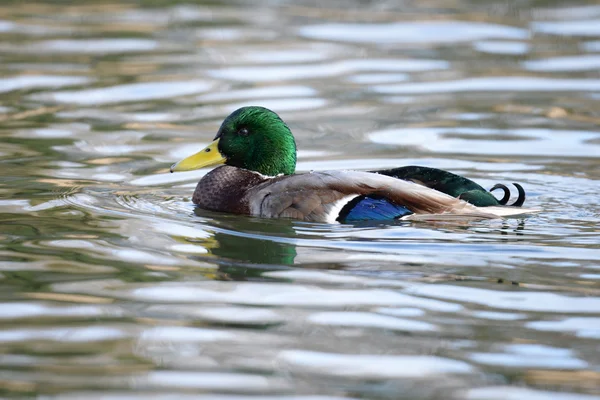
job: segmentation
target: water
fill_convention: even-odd
[[[600,397],[600,211],[598,196],[600,173],[600,7],[592,2],[457,2],[343,2],[322,4],[306,1],[180,3],[176,1],[6,3],[0,6],[0,174],[1,396],[52,399],[275,399],[588,399]],[[544,211],[528,218],[478,222],[333,225],[249,218],[195,210],[189,202],[196,182],[206,171],[168,174],[169,165],[211,141],[222,119],[238,106],[254,104],[273,108],[291,125],[299,145],[299,170],[367,169],[416,164],[452,170],[489,187],[498,182],[520,182],[528,192],[527,205]]]

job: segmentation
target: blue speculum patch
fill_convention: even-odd
[[[387,221],[397,219],[413,213],[405,207],[394,203],[383,197],[377,196],[359,196],[348,203],[341,211],[337,221],[343,223],[349,223],[363,221]]]

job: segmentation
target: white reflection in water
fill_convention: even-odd
[[[248,99],[259,99],[284,97],[301,96],[313,96],[318,92],[311,87],[298,85],[294,86],[289,86],[270,86],[239,90],[231,90],[223,92],[217,92],[204,94],[197,97],[198,101],[206,102],[225,101]]]
[[[366,158],[354,159],[348,158],[340,160],[321,157],[319,159],[307,161],[300,161],[297,166],[297,171],[358,169],[356,164],[360,164],[360,170],[391,168],[400,165],[419,165],[445,169],[461,169],[474,168],[493,171],[500,170],[504,171],[514,169],[521,169],[521,164],[500,163],[499,165],[496,164],[476,163],[465,161],[456,161],[448,162],[447,160],[422,158],[421,159],[405,158]],[[421,143],[420,139],[410,138],[409,140],[417,140]],[[324,153],[323,156],[336,153]],[[529,169],[532,167],[524,167],[524,169]],[[417,134],[421,131],[417,129]],[[397,144],[394,142],[388,144]]]
[[[26,303],[12,302],[0,304],[0,319],[40,318],[41,317],[88,317],[99,316],[105,314],[104,310],[98,306],[88,305],[76,305],[72,306],[68,305],[60,306],[52,305],[41,303]]]
[[[470,353],[469,358],[474,361],[483,364],[514,368],[536,368],[559,369],[582,369],[588,367],[588,363],[575,357],[572,350],[536,344],[513,344],[504,346],[505,353]]]
[[[164,254],[152,253],[148,251],[133,249],[122,248],[120,249],[109,250],[113,257],[121,261],[142,264],[174,265],[179,265],[181,261],[173,257]]]
[[[24,212],[30,208],[30,204],[29,200],[21,199],[0,199],[0,211],[3,213],[15,213]]]
[[[159,326],[147,329],[142,332],[138,338],[142,341],[157,341],[162,342],[166,341],[179,342],[203,342],[230,341],[237,340],[239,336],[234,333],[222,330],[218,330],[202,328],[177,326]]]
[[[359,377],[363,379],[418,378],[451,373],[474,373],[474,368],[465,362],[432,356],[409,356],[350,354],[337,354],[298,350],[285,350],[280,352],[277,358],[283,367],[295,372],[301,372],[317,374],[328,376],[353,377]]]
[[[425,82],[379,86],[375,86],[371,89],[379,93],[399,94],[412,93],[417,94],[440,93],[481,92],[497,91],[498,92],[526,92],[581,91],[583,92],[600,90],[600,80],[594,79],[568,79],[507,76],[505,77],[494,77],[472,78],[457,80]]]
[[[593,4],[574,4],[562,5],[562,4],[555,7],[537,9],[538,13],[536,13],[539,17],[554,20],[586,20],[600,16],[600,6]]]
[[[0,32],[7,32],[11,30],[15,27],[15,24],[9,21],[1,20],[0,21]]]
[[[167,234],[173,236],[178,236],[190,238],[208,238],[212,236],[210,233],[205,230],[199,228],[187,226],[183,224],[162,222],[154,224],[154,229],[159,232]]]
[[[584,50],[590,52],[600,52],[600,40],[596,41],[591,41],[583,43],[580,47]]]
[[[72,103],[86,105],[95,105],[116,103],[157,99],[162,99],[195,94],[209,90],[213,85],[207,81],[191,80],[188,81],[150,82],[138,83],[94,89],[88,89],[76,91],[70,91],[56,92],[47,96],[52,100],[62,103]]]
[[[260,106],[271,109],[276,109],[280,112],[298,110],[305,110],[319,108],[323,107],[329,103],[326,100],[321,98],[287,98],[285,99],[266,99],[254,101],[252,105]],[[226,108],[228,113],[248,105],[246,102],[241,102],[228,105]]]
[[[68,400],[72,399],[77,400],[81,399],[92,400],[358,400],[358,398],[352,397],[324,396],[316,395],[286,395],[282,394],[274,395],[269,395],[261,394],[256,396],[250,395],[242,395],[204,394],[200,397],[196,394],[191,394],[180,392],[176,394],[168,393],[146,392],[140,389],[135,392],[127,391],[120,392],[116,391],[103,390],[102,395],[95,392],[69,392],[60,394],[60,400]],[[46,396],[39,396],[40,400],[46,400],[55,399]]]
[[[51,76],[37,75],[35,76],[18,76],[0,79],[0,93],[18,90],[36,88],[50,88],[68,86],[78,85],[90,82],[90,78],[85,77]]]
[[[364,278],[352,275],[341,273],[334,271],[295,270],[287,270],[283,271],[264,272],[261,276],[283,279],[290,279],[299,282],[327,283],[348,284],[364,284],[365,282]]]
[[[63,138],[73,136],[75,132],[69,128],[57,129],[59,128],[48,128],[44,129],[36,129],[30,132],[31,136],[34,136],[42,138]],[[20,133],[21,135],[24,133]]]
[[[486,311],[476,311],[472,313],[472,315],[479,318],[492,320],[505,321],[520,320],[528,317],[525,314],[509,313],[502,312]]]
[[[103,39],[69,40],[65,39],[59,40],[51,40],[39,42],[29,47],[29,51],[59,53],[89,53],[96,54],[125,53],[139,51],[148,51],[156,49],[158,45],[156,41],[148,39],[137,39],[114,38],[110,39]]]
[[[579,337],[600,339],[600,318],[572,317],[574,318],[568,318],[556,321],[532,321],[527,323],[526,326],[532,329],[543,331],[568,332],[573,333]]]
[[[205,308],[195,309],[191,311],[190,315],[212,321],[242,324],[268,324],[284,322],[285,318],[278,313],[270,309],[249,307],[214,307],[212,308]]]
[[[498,386],[494,387],[487,387],[471,389],[465,392],[465,398],[471,400],[552,400],[598,400],[597,396],[584,394],[537,390],[528,388],[523,388],[507,386]]]
[[[216,373],[184,371],[154,371],[148,373],[145,377],[136,379],[137,381],[146,385],[160,387],[167,387],[179,389],[202,389],[207,390],[242,391],[262,391],[271,389],[275,389],[284,387],[283,382],[280,380],[257,375],[234,373]]]
[[[493,154],[544,155],[575,156],[586,156],[595,157],[600,150],[600,146],[588,143],[589,140],[600,138],[600,132],[556,130],[528,128],[504,130],[495,129],[463,127],[459,128],[447,127],[438,127],[434,128],[408,128],[394,129],[370,133],[368,137],[372,142],[387,144],[417,146],[431,151],[449,153]],[[501,135],[503,140],[498,140],[488,137],[492,135]],[[534,141],[535,145],[525,145],[525,141]]]
[[[256,39],[262,41],[270,40],[275,41],[278,37],[278,33],[275,31],[264,29],[259,30],[250,28],[235,28],[222,27],[218,28],[208,28],[198,29],[194,35],[201,39],[207,39],[211,41],[236,42],[234,41],[241,40]]]
[[[527,30],[503,25],[473,22],[453,21],[427,21],[425,22],[402,22],[387,24],[337,24],[333,23],[320,25],[306,26],[299,29],[300,35],[312,38],[348,42],[385,44],[394,43],[451,43],[489,38],[524,39],[528,36]]]
[[[592,70],[592,71],[600,69],[600,55],[578,55],[580,56],[558,57],[535,60],[529,60],[522,63],[525,69],[533,71],[547,71],[551,72],[570,71],[583,71]]]
[[[54,240],[45,242],[46,245],[53,247],[63,248],[78,249],[97,249],[100,247],[96,242],[90,240],[68,239],[63,239],[59,240]]]
[[[511,368],[533,368],[556,369],[583,369],[588,367],[588,363],[580,359],[564,357],[544,357],[532,358],[527,356],[498,353],[472,353],[469,358],[473,361],[481,364]]]
[[[545,22],[533,22],[530,27],[533,31],[550,35],[579,36],[600,36],[600,19],[586,19],[588,20]]]
[[[424,311],[418,308],[407,307],[397,308],[391,308],[381,307],[374,310],[374,312],[401,317],[419,317],[425,315]]]
[[[308,316],[307,321],[315,324],[335,327],[336,326],[353,327],[378,328],[405,331],[429,332],[438,330],[435,325],[421,321],[405,319],[379,315],[363,312],[321,312]]]
[[[495,41],[481,40],[473,43],[474,49],[482,52],[494,54],[519,55],[527,53],[529,49],[529,45],[525,42],[509,41]]]
[[[267,64],[272,63],[293,63],[317,61],[325,60],[331,56],[325,52],[328,50],[333,50],[333,48],[327,49],[322,46],[314,46],[310,49],[306,49],[284,50],[286,49],[272,50],[264,49],[261,51],[245,55],[245,58],[252,62],[265,63]]]
[[[199,181],[210,169],[203,169],[201,170],[187,171],[175,173],[154,174],[145,176],[131,180],[129,183],[136,186],[162,185],[168,183],[175,183],[189,181]],[[177,159],[173,160],[177,162]]]
[[[281,305],[311,307],[317,306],[326,307],[355,306],[411,306],[442,311],[454,311],[461,306],[436,300],[416,297],[391,290],[381,289],[332,289],[296,284],[292,285],[273,283],[202,282],[194,285],[161,284],[150,287],[133,288],[129,291],[121,292],[123,296],[144,301],[175,302],[212,303],[219,302],[233,304],[264,305]]]
[[[559,356],[569,357],[573,357],[573,350],[565,348],[559,348],[545,345],[537,344],[512,344],[502,347],[508,352],[522,355],[536,357],[540,356],[561,357]]]
[[[281,66],[269,66],[233,67],[210,71],[210,75],[214,77],[240,81],[267,82],[297,79],[318,78],[345,75],[353,72],[366,71],[398,71],[403,72],[429,70],[448,69],[448,62],[433,60],[399,59],[365,59],[363,60],[350,60],[327,64],[309,65]]]
[[[393,73],[383,73],[379,74],[375,73],[366,73],[362,74],[355,74],[345,78],[350,82],[358,84],[374,84],[381,83],[398,82],[405,81],[409,79],[409,75],[405,74]]]
[[[0,342],[25,342],[37,340],[46,340],[64,342],[93,342],[122,339],[131,336],[131,333],[123,329],[109,326],[85,326],[81,327],[47,328],[32,329],[16,329],[0,331]]]
[[[114,173],[102,173],[100,174],[95,174],[91,175],[91,178],[98,181],[115,182],[119,182],[125,180],[128,176]]]
[[[195,254],[204,254],[209,253],[207,249],[198,245],[190,244],[178,244],[170,246],[170,249],[176,252],[190,253]]]
[[[418,295],[483,305],[492,308],[555,313],[597,313],[600,308],[600,297],[580,297],[568,296],[556,293],[525,291],[504,291],[446,285],[441,284],[435,285],[413,284],[406,290],[410,293]]]

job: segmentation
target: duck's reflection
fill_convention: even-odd
[[[296,233],[293,227],[293,220],[277,220],[273,221],[257,218],[227,216],[218,220],[211,220],[216,225],[214,235],[204,243],[209,255],[216,258],[221,267],[242,267],[250,265],[256,267],[265,266],[259,269],[271,269],[280,266],[294,265],[294,261],[297,255],[296,246],[297,239],[293,239]],[[205,217],[207,212],[196,207],[195,212],[198,216]]]
[[[399,235],[397,242],[388,240],[394,235],[382,234],[383,241],[371,236],[373,229],[407,229],[418,226],[424,229],[431,229],[439,232],[438,242],[445,243],[448,239],[447,235],[453,232],[463,234],[471,229],[476,229],[479,235],[483,233],[492,236],[497,240],[514,242],[521,240],[525,226],[525,220],[506,220],[494,228],[482,230],[474,222],[434,224],[418,223],[420,224],[396,223],[380,224],[376,227],[370,225],[350,227],[331,237],[334,227],[324,235],[322,226],[307,226],[292,220],[280,219],[276,220],[218,214],[218,219],[210,212],[208,223],[214,227],[212,238],[203,240],[202,246],[208,251],[208,257],[219,265],[221,270],[237,271],[252,275],[248,269],[257,270],[257,278],[262,271],[301,265],[306,268],[344,269],[350,263],[376,259],[380,263],[394,263],[396,269],[400,267],[403,249],[409,254],[415,248],[418,237],[424,237],[422,245],[430,247],[436,245],[430,241],[438,235]],[[206,219],[207,214],[206,210],[197,209],[195,214]],[[437,257],[433,255],[427,259],[433,260]]]

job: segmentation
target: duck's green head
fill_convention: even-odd
[[[228,165],[246,169],[270,176],[275,176],[281,174],[289,175],[294,173],[296,164],[296,146],[294,138],[286,123],[274,112],[266,108],[255,106],[250,106],[238,109],[229,115],[223,122],[213,142],[208,146],[199,152],[182,160],[171,167],[171,172],[192,170],[223,163]]]

